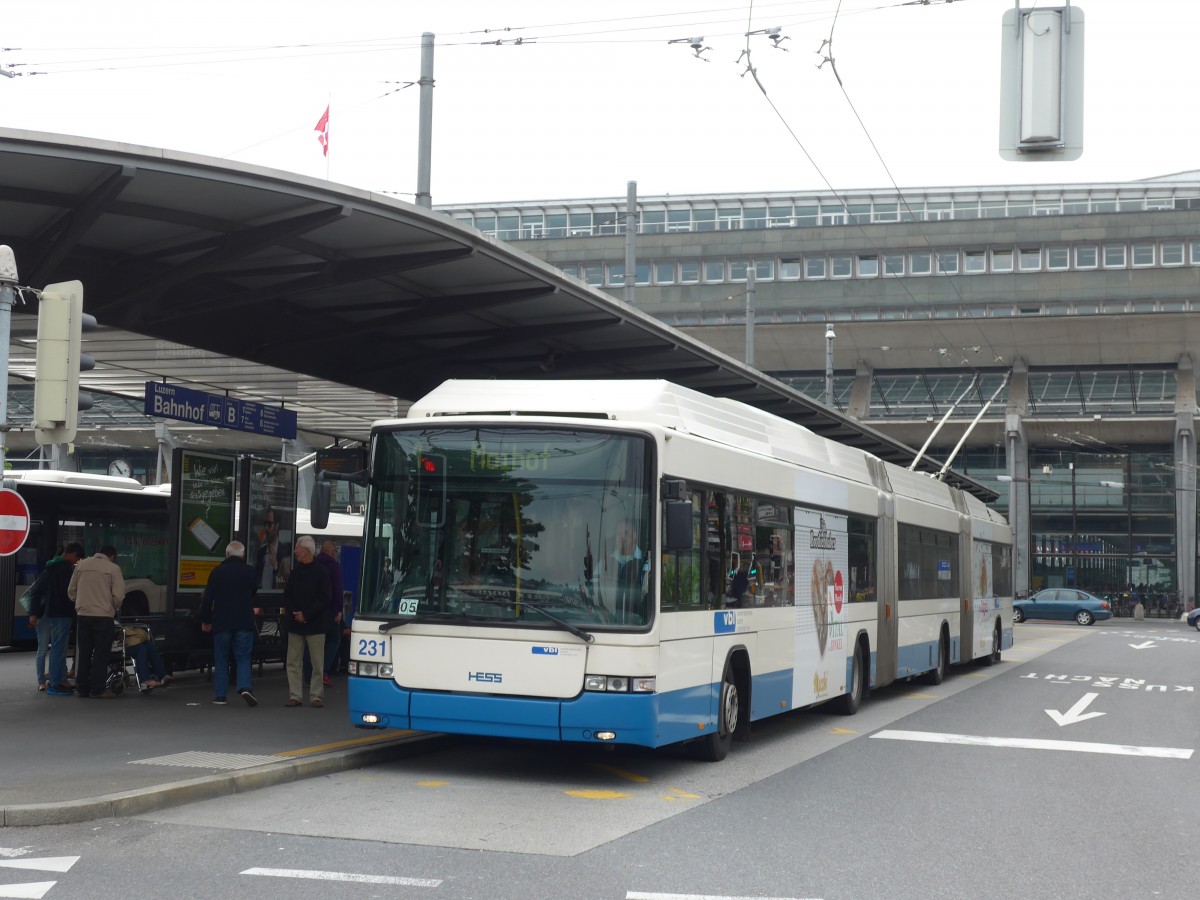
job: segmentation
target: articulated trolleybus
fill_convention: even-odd
[[[939,683],[951,663],[995,662],[1012,643],[1011,532],[1005,520],[971,496],[738,402],[710,397],[660,380],[599,382],[449,381],[410,408],[407,419],[378,423],[372,431],[361,594],[351,641],[349,704],[354,725],[534,739],[658,747],[687,741],[701,758],[720,760],[754,720],[828,701],[852,715],[870,688],[918,675]]]

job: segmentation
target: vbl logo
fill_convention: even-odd
[[[468,672],[468,680],[485,683],[493,683],[497,684],[502,683],[503,679],[502,673],[476,672]]]

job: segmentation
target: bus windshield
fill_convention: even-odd
[[[642,629],[651,622],[653,607],[650,446],[646,436],[553,428],[456,426],[398,430],[375,435],[360,615],[390,618],[397,625],[419,621],[471,625],[492,624],[544,628]]]

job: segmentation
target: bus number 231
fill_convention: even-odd
[[[358,643],[357,656],[371,658],[382,657],[386,655],[386,642],[382,639],[377,639],[359,638]]]

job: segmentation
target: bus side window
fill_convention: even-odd
[[[662,607],[664,611],[679,610],[693,610],[706,608],[701,599],[701,563],[702,543],[699,537],[702,532],[703,514],[703,496],[697,492],[688,492],[688,498],[692,505],[693,546],[688,550],[663,553],[662,580]]]
[[[705,523],[706,533],[705,552],[704,590],[708,609],[722,609],[725,605],[725,596],[728,585],[731,560],[731,542],[729,530],[730,513],[728,496],[720,492],[712,492],[707,495]]]

